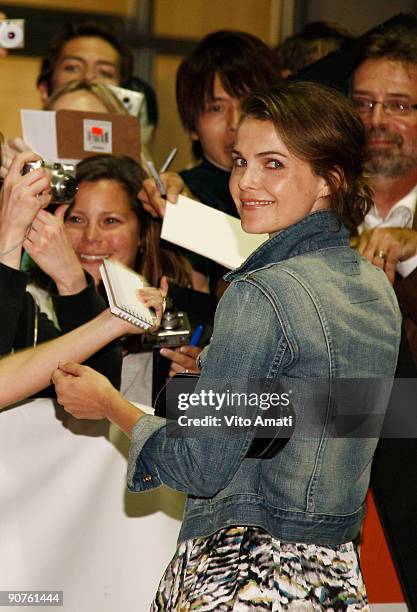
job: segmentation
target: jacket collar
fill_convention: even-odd
[[[325,248],[339,246],[349,246],[348,238],[350,233],[331,210],[325,210],[312,213],[300,221],[281,231],[264,243],[253,252],[240,267],[228,273],[224,278],[229,282],[242,275],[264,266]]]

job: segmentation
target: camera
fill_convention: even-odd
[[[164,347],[175,347],[187,344],[190,338],[191,327],[186,313],[175,308],[173,304],[172,299],[168,297],[166,301],[166,308],[159,329],[155,332],[144,334],[142,337],[142,346],[145,348],[157,347],[158,349]]]
[[[0,47],[7,49],[23,48],[24,44],[24,19],[8,19],[0,21]]]
[[[52,195],[51,204],[58,204],[72,201],[76,194],[78,187],[76,177],[76,168],[74,164],[63,164],[55,162],[45,162],[42,160],[31,162],[29,162],[24,165],[22,172],[23,175],[36,169],[42,167],[44,167],[50,171],[51,177],[51,181],[50,183]]]

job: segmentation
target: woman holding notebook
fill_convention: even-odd
[[[336,436],[329,390],[338,387],[339,379],[393,379],[400,333],[400,316],[395,297],[385,275],[350,249],[346,224],[360,222],[370,205],[369,191],[362,177],[363,128],[347,100],[330,89],[311,83],[283,83],[267,93],[252,94],[244,101],[234,149],[230,189],[245,231],[270,234],[270,239],[256,250],[241,267],[226,275],[231,284],[219,302],[212,341],[201,357],[201,376],[193,394],[178,395],[178,417],[176,422],[147,415],[121,397],[102,376],[74,363],[62,363],[53,375],[59,401],[78,418],[109,418],[132,437],[128,484],[133,491],[146,491],[163,484],[189,494],[178,548],[161,581],[152,609],[174,611],[199,609],[233,611],[262,610],[368,610],[367,601],[353,541],[359,533],[376,437]],[[295,425],[288,443],[266,459],[251,451],[257,433],[253,422],[263,412],[255,401],[251,408],[234,405],[229,390],[241,392],[258,388],[272,401],[274,385],[298,380],[293,401]],[[116,320],[112,323],[107,312],[103,317],[101,336],[127,332],[127,324]],[[370,414],[385,407],[388,398],[371,388],[366,399]],[[326,390],[318,399],[305,394],[297,403],[299,388]],[[96,337],[98,327],[88,324],[82,333],[88,338]],[[243,417],[253,421],[240,429],[237,424]],[[65,352],[61,344],[55,344],[55,351]],[[268,435],[276,436],[277,422]]]
[[[140,273],[150,285],[157,287],[164,275],[182,286],[191,286],[199,274],[194,272],[187,260],[172,249],[160,243],[161,220],[154,218],[146,212],[137,196],[146,175],[140,165],[132,159],[124,156],[98,155],[83,159],[77,166],[77,180],[79,188],[74,201],[70,207],[63,206],[55,214],[45,213],[43,218],[37,221],[36,241],[29,252],[35,256],[36,250],[44,253],[44,259],[48,259],[48,253],[54,249],[59,254],[69,242],[80,270],[84,270],[101,293],[100,266],[106,258],[118,261]],[[137,340],[123,343],[123,359],[121,389],[124,395],[133,401],[150,403],[152,387],[152,352],[142,350],[140,344]],[[55,293],[50,276],[32,263],[30,270],[32,283],[29,288],[38,304],[47,313],[52,322],[57,319],[52,297]],[[71,268],[66,268],[60,273],[71,277]],[[59,267],[55,265],[54,280],[60,274]]]

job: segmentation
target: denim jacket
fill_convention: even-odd
[[[330,211],[318,211],[280,232],[258,248],[240,267],[225,276],[230,285],[218,305],[212,340],[202,359],[202,373],[195,392],[221,382],[223,386],[236,380],[275,379],[282,376],[298,379],[393,379],[400,335],[400,314],[395,295],[384,274],[349,247],[348,234]],[[206,536],[228,525],[258,525],[282,541],[313,543],[333,546],[357,537],[363,515],[371,462],[377,441],[376,437],[332,437],[328,435],[325,408],[318,418],[319,435],[308,436],[295,432],[288,443],[273,459],[245,458],[254,435],[253,428],[237,436],[222,428],[200,437],[172,437],[167,434],[166,420],[151,416],[141,417],[133,430],[127,484],[132,491],[145,491],[163,484],[188,494],[180,540]],[[201,414],[201,406],[196,406],[191,414]],[[377,409],[370,401],[369,412]],[[383,411],[389,397],[383,397]]]

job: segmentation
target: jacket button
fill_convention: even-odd
[[[151,474],[147,474],[143,477],[143,481],[147,483],[151,481],[152,481],[152,476]]]

